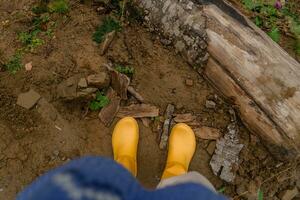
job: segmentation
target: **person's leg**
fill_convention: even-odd
[[[162,179],[157,188],[164,188],[164,187],[176,185],[184,183],[197,183],[203,185],[212,190],[215,191],[215,189],[208,179],[203,176],[197,172],[188,172],[189,165],[191,161],[195,151],[196,146],[196,142],[195,135],[192,129],[186,124],[181,123],[174,126],[171,132],[169,139],[169,146],[166,167],[162,175]]]
[[[157,189],[165,188],[165,187],[177,185],[187,183],[193,183],[200,184],[206,187],[215,192],[216,192],[215,188],[209,180],[198,172],[188,172],[188,173],[181,175],[173,177],[166,179],[160,180],[162,181],[158,184]]]
[[[128,170],[136,177],[137,173],[137,152],[139,136],[139,129],[138,124],[134,118],[130,117],[125,117],[120,120],[116,125],[113,132],[112,137],[112,143],[114,158],[114,160],[120,164]]]

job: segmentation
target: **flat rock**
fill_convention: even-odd
[[[72,100],[76,98],[77,97],[76,93],[78,81],[77,77],[71,77],[67,79],[66,80],[61,82],[57,87],[57,93],[58,97],[62,98],[66,100]]]
[[[221,133],[220,133],[219,129],[212,128],[210,127],[203,126],[199,128],[195,128],[194,130],[196,137],[199,137],[201,139],[212,140],[216,140],[221,137]]]
[[[36,105],[36,104],[39,100],[42,97],[39,94],[32,89],[31,88],[28,92],[20,94],[18,97],[17,101],[17,105],[18,105],[27,109],[31,109],[32,107]]]
[[[97,88],[102,89],[109,86],[110,82],[110,79],[107,73],[103,72],[99,72],[101,73],[93,74],[88,76],[87,79],[88,86],[92,86]]]
[[[87,88],[88,85],[86,79],[84,78],[80,78],[79,82],[78,83],[78,88]]]
[[[90,96],[97,91],[99,90],[96,88],[85,88],[83,89],[82,89],[78,91],[77,90],[76,96],[79,97],[85,97]]]
[[[152,117],[156,117],[159,116],[159,108],[158,108],[155,106],[147,104],[133,104],[133,105],[122,107],[120,108],[118,114],[117,112],[117,117],[122,118],[128,116],[136,118]]]
[[[185,123],[194,121],[196,118],[196,116],[195,116],[190,113],[185,113],[187,114],[176,114],[174,120],[176,123]]]

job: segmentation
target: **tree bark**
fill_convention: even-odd
[[[179,40],[185,42],[184,51],[180,52],[185,55],[191,50],[197,59],[193,59],[183,56],[193,67],[198,59],[205,60],[199,55],[204,55],[205,48],[199,48],[201,46],[205,47],[203,41],[207,38],[207,49],[211,59],[208,64],[202,68],[209,81],[228,98],[233,99],[235,104],[239,107],[241,118],[246,126],[253,132],[260,136],[271,152],[278,158],[285,159],[293,158],[300,156],[300,64],[290,56],[277,44],[270,39],[263,31],[258,28],[249,20],[233,7],[221,0],[198,0],[199,4],[192,3],[192,1],[184,0],[180,1],[170,0],[163,1],[157,0],[137,0],[138,4],[147,11],[148,22],[155,27],[162,27],[160,30],[163,34],[171,37],[175,50]],[[201,27],[201,37],[197,35],[197,31],[186,32],[188,29],[195,30],[195,27]],[[201,38],[201,40],[193,40],[193,45],[189,46],[187,36],[191,38]],[[201,49],[201,54],[194,53],[193,46],[197,47],[197,49]],[[208,37],[203,34],[202,30],[204,26]],[[176,34],[175,40],[172,36]]]

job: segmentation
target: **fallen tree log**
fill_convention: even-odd
[[[150,30],[158,31],[161,36],[169,39],[171,43],[189,64],[200,67],[203,72],[213,85],[227,97],[233,100],[239,109],[241,118],[249,130],[259,135],[273,155],[280,159],[288,159],[300,156],[300,64],[290,56],[277,44],[271,40],[268,36],[234,8],[222,0],[198,0],[197,3],[187,0],[178,1],[174,0],[136,0],[136,3],[146,12],[145,21]],[[208,65],[205,65],[208,57],[206,51],[210,54],[211,58]]]
[[[208,20],[207,24],[208,44],[208,51],[213,58],[218,62],[223,69],[224,75],[232,78],[237,86],[239,86],[248,97],[259,110],[255,109],[256,113],[242,117],[249,128],[260,135],[262,139],[285,149],[286,151],[280,152],[270,149],[278,157],[290,157],[299,156],[300,146],[300,64],[286,53],[279,45],[274,42],[263,32],[259,29],[250,21],[245,18],[246,25],[226,14],[215,5],[206,5],[203,10]],[[241,102],[243,97],[237,91],[236,87],[231,89],[231,93],[237,92],[231,96]],[[226,90],[226,86],[227,82],[225,82],[217,87],[221,91]],[[272,130],[265,129],[267,125],[272,125]],[[239,107],[249,107],[246,102]],[[253,121],[253,116],[261,116]],[[211,78],[212,83],[219,80]],[[264,116],[262,118],[261,112]],[[262,129],[264,123],[265,127]]]

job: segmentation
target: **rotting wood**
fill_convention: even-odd
[[[218,176],[219,175],[221,179],[226,181],[227,182],[231,183],[233,182],[235,178],[235,174],[234,167],[239,165],[239,154],[243,147],[243,144],[240,144],[238,138],[238,126],[234,123],[230,123],[227,128],[227,132],[224,137],[218,140],[217,140],[215,152],[210,162],[210,165],[212,169],[214,174]]]
[[[242,120],[249,130],[255,133],[260,133],[262,139],[268,141],[264,141],[269,150],[277,157],[280,159],[285,158],[281,155],[288,156],[288,154],[285,154],[286,150],[291,148],[288,143],[284,142],[284,138],[277,129],[275,125],[255,103],[236,83],[222,68],[221,66],[212,59],[209,59],[208,64],[203,73],[211,83],[213,85],[218,89],[220,89],[220,92],[231,99],[235,105],[239,108],[240,113],[239,113]],[[282,145],[286,143],[286,147]]]
[[[155,117],[159,116],[159,108],[158,108],[155,106],[147,104],[134,104],[129,106],[123,107],[120,108],[118,114],[117,112],[117,117],[121,118],[129,116],[131,117],[138,118],[151,117]]]
[[[127,100],[127,93],[128,87],[130,83],[130,79],[125,75],[114,70],[112,70],[111,73],[111,83],[112,87],[119,95],[123,100]]]
[[[138,100],[139,102],[144,103],[144,98],[131,86],[128,87],[128,92]]]
[[[172,120],[172,116],[174,112],[175,108],[174,105],[170,104],[168,104],[168,105],[165,112],[165,120],[163,126],[159,145],[160,149],[166,149],[168,141],[170,129],[171,129]]]
[[[183,58],[193,66],[202,66],[207,57],[205,54],[207,41],[208,43],[208,52],[220,65],[224,78],[220,79],[227,82],[227,78],[233,82],[226,83],[219,80],[220,74],[216,76],[211,75],[210,81],[219,83],[214,85],[221,91],[225,91],[230,84],[235,91],[228,93],[223,92],[225,96],[239,103],[239,107],[243,109],[239,112],[246,126],[253,132],[260,136],[272,154],[281,159],[293,159],[300,156],[300,64],[288,54],[266,34],[238,11],[223,0],[200,0],[191,2],[187,0],[180,1],[170,0],[162,2],[158,0],[137,0],[137,4],[145,10],[145,24],[148,25],[150,31],[157,31],[164,37],[170,40],[174,48],[183,55]],[[208,66],[198,71],[207,70]],[[245,109],[249,114],[244,114]],[[192,30],[187,33],[186,29]],[[194,37],[188,33],[195,34]]]
[[[190,113],[187,113],[183,114],[176,114],[174,120],[176,123],[186,123],[194,121],[196,118],[196,116],[195,116]]]
[[[108,105],[101,109],[101,110],[98,116],[102,123],[106,126],[110,126],[110,125],[115,117],[118,111],[119,111],[120,105],[120,101],[121,101],[120,97],[118,97],[116,92],[111,88],[110,88],[107,94],[107,98],[108,97],[110,101]]]
[[[216,140],[220,138],[221,136],[220,130],[215,128],[204,126],[203,126],[199,128],[194,128],[193,130],[196,136],[197,137],[201,139],[210,140]]]

